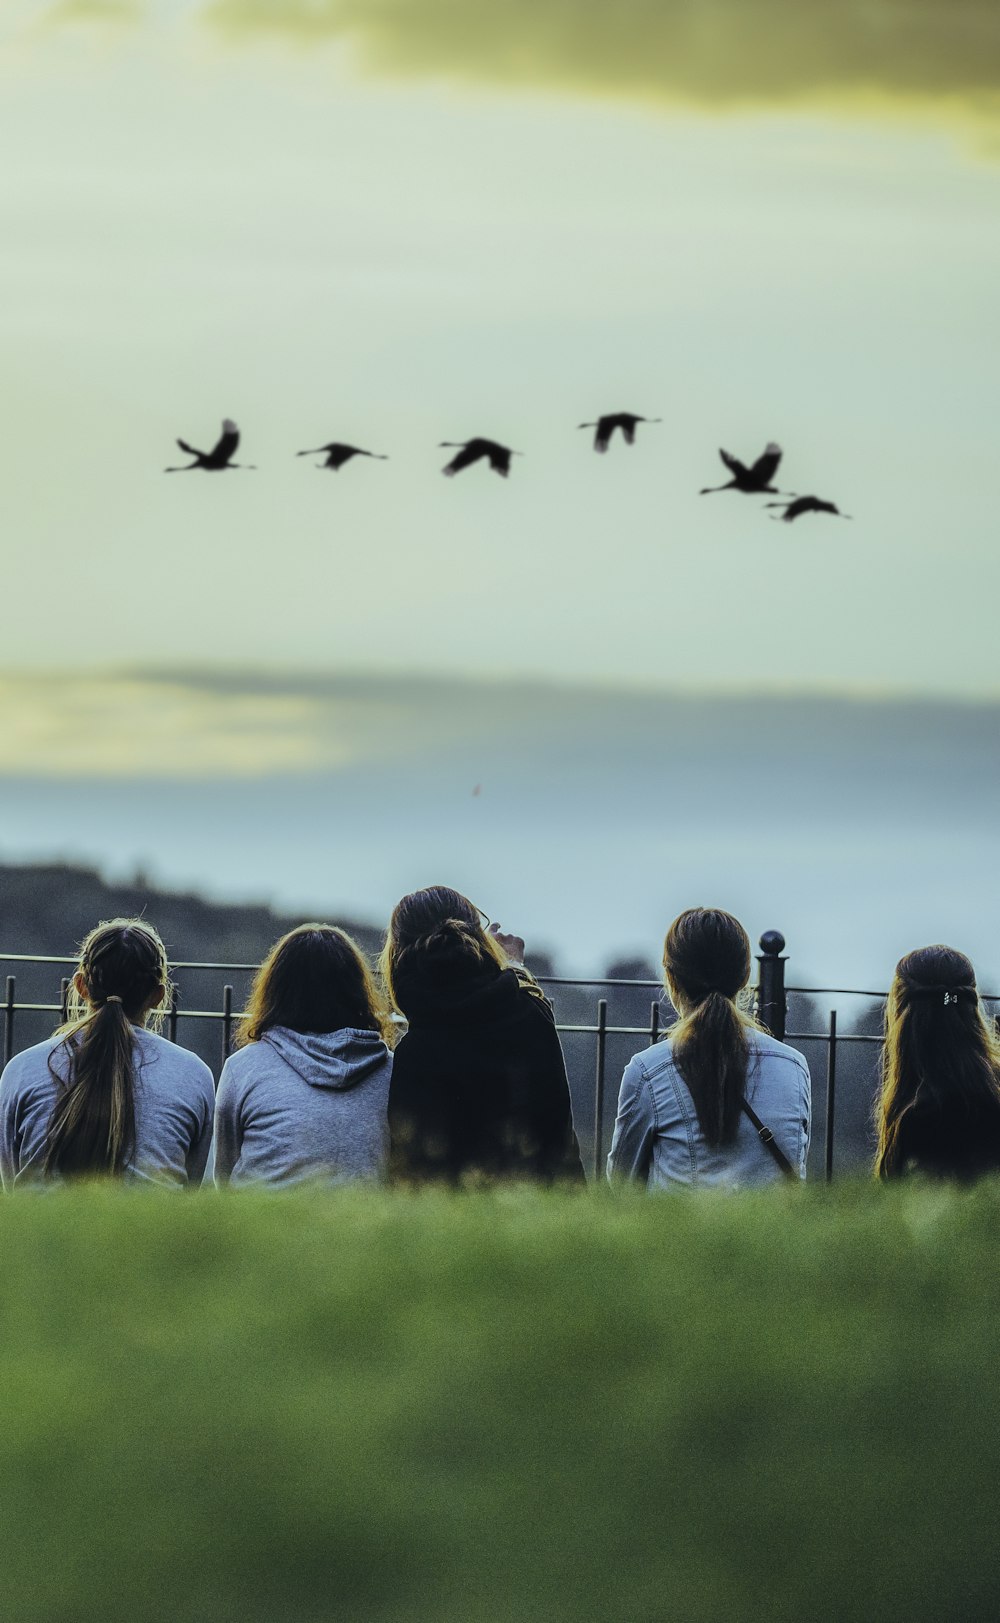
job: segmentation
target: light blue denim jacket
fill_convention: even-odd
[[[649,1190],[687,1186],[736,1188],[781,1180],[782,1172],[745,1113],[741,1115],[735,1142],[713,1148],[704,1140],[691,1095],[673,1058],[669,1038],[634,1056],[624,1071],[611,1150],[607,1162],[607,1177],[645,1181]],[[748,1032],[750,1055],[746,1086],[747,1099],[801,1178],[805,1178],[811,1123],[811,1084],[808,1066],[800,1053],[764,1033]]]

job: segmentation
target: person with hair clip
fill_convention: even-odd
[[[391,1000],[407,1021],[407,1028],[396,1049],[389,1098],[392,1176],[398,1181],[439,1181],[455,1185],[482,1180],[524,1179],[584,1182],[563,1055],[549,1002],[523,965],[524,942],[490,924],[467,898],[449,887],[435,886],[405,896],[393,911],[380,965]]]
[[[39,1182],[90,1176],[110,1176],[176,1186],[201,1184],[211,1145],[215,1097],[211,1071],[198,1057],[155,1034],[155,1027],[170,1004],[171,986],[165,949],[156,931],[142,919],[117,919],[97,926],[85,939],[70,990],[69,1021],[51,1038],[11,1058],[0,1079],[0,1172],[5,1189]]]
[[[892,1179],[913,1171],[966,1181],[1000,1169],[1000,1045],[995,1028],[981,1006],[973,967],[966,955],[943,945],[914,950],[898,962],[886,1005],[881,1087],[876,1103],[877,1147],[874,1170],[878,1178]]]
[[[337,1182],[358,1178],[378,1178],[384,1172],[388,1151],[387,1106],[393,1033],[388,1007],[357,944],[341,928],[309,922],[283,936],[271,950],[255,978],[234,1053],[224,1064],[217,1098],[215,1176],[216,1184],[292,1184],[308,1180]]]
[[[607,1177],[641,1181],[651,1190],[689,1186],[730,1188],[805,1178],[811,1123],[811,1089],[809,1069],[800,1053],[773,1038],[740,1006],[748,985],[751,966],[750,940],[739,921],[723,910],[696,908],[680,913],[668,930],[662,955],[666,988],[678,1018],[662,1040],[633,1057],[624,1071],[612,1144],[607,1164]]]

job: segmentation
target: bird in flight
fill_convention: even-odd
[[[233,468],[254,469],[254,465],[241,465],[232,461],[240,441],[240,434],[235,422],[228,418],[223,421],[221,437],[210,452],[201,451],[181,439],[176,441],[183,452],[194,458],[194,461],[181,467],[170,467],[164,470],[168,472],[202,469],[208,471],[221,471]]]
[[[316,466],[336,471],[355,456],[362,456],[382,460],[388,459],[385,455],[368,451],[351,445],[336,442],[332,442],[323,446],[312,450],[300,451],[297,455],[302,456],[326,453],[325,461]]]
[[[727,489],[735,489],[743,493],[752,494],[767,493],[783,495],[771,482],[776,473],[782,457],[781,449],[775,442],[769,442],[761,456],[749,467],[723,449],[718,452],[724,464],[733,476],[727,483],[716,487],[706,487],[699,493],[704,494]]]
[[[487,459],[492,470],[506,478],[509,474],[512,455],[522,455],[487,438],[475,437],[466,442],[440,442],[443,448],[457,448],[457,454],[442,470],[446,476],[451,477],[483,458]]]
[[[769,508],[784,508],[780,516],[780,521],[791,522],[806,513],[813,512],[829,513],[850,520],[852,515],[843,514],[835,504],[811,495],[806,495],[782,502],[770,502],[764,505]],[[774,514],[774,521],[779,521],[778,514]]]
[[[605,453],[616,430],[620,431],[626,443],[630,445],[634,444],[636,425],[641,422],[659,423],[662,419],[651,419],[632,413],[623,412],[599,416],[598,421],[577,425],[581,429],[595,428],[594,450],[599,453]]]

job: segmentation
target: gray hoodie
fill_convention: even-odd
[[[224,1064],[217,1097],[215,1131],[215,1180],[218,1185],[257,1182],[288,1184],[315,1178],[330,1182],[382,1176],[388,1153],[387,1105],[392,1055],[376,1032],[347,1027],[329,1034],[304,1034],[274,1026],[263,1039],[238,1050]]]

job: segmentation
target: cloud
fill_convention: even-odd
[[[891,103],[1000,117],[1000,9],[995,0],[647,0],[419,0],[210,0],[206,12],[225,28],[244,33],[268,31],[301,40],[344,39],[354,43],[367,63],[379,69],[539,87],[555,87],[666,104],[698,104],[719,107]]]
[[[318,727],[319,707],[308,695],[253,691],[214,691],[171,679],[91,675],[42,677],[28,674],[0,676],[0,752],[6,774],[33,777],[118,778],[234,777],[249,778],[341,765],[351,752],[346,742],[336,736],[337,717],[324,713],[325,729]]]

